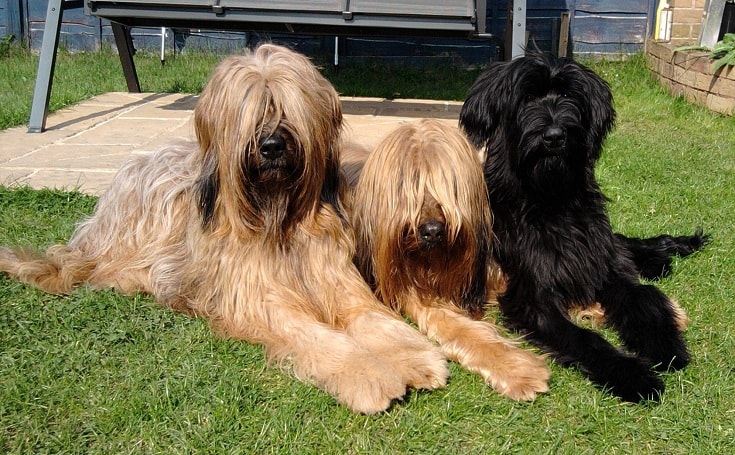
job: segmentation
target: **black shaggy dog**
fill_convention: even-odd
[[[640,240],[613,234],[606,211],[606,200],[595,178],[594,167],[601,153],[602,143],[614,122],[615,115],[609,86],[591,70],[571,60],[531,51],[523,58],[493,64],[474,82],[460,113],[460,125],[474,144],[486,153],[485,174],[494,221],[495,255],[508,279],[507,288],[498,301],[509,326],[525,333],[528,339],[549,352],[559,364],[576,366],[598,386],[607,389],[625,401],[658,400],[665,387],[655,371],[676,370],[688,365],[690,358],[684,339],[678,330],[672,301],[653,285],[640,283],[639,276],[655,278],[669,273],[672,255],[686,256],[702,247],[708,238],[699,231],[692,236],[661,236]],[[567,310],[573,306],[586,306],[599,301],[610,325],[617,330],[626,351],[614,347],[596,332],[577,326],[569,319]]]

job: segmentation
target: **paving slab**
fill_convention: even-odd
[[[50,115],[47,120],[45,132],[28,134],[26,126],[0,131],[0,186],[26,185],[36,188],[53,188],[78,191],[98,195],[104,192],[118,168],[137,154],[150,152],[171,143],[194,138],[193,111],[198,97],[194,95],[177,94],[109,92],[68,107]],[[453,126],[457,125],[461,103],[430,100],[392,100],[377,98],[342,97],[343,112],[345,120],[345,139],[368,149],[372,148],[389,132],[399,125],[425,117],[437,118]]]

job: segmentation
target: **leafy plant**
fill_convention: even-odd
[[[717,42],[712,49],[710,56],[713,59],[717,59],[713,65],[713,72],[717,72],[721,68],[726,65],[735,66],[735,33],[726,33],[721,41]]]
[[[681,46],[674,49],[677,51],[706,51],[710,52],[709,58],[715,60],[712,67],[712,72],[714,73],[718,72],[721,68],[727,65],[731,66],[735,66],[735,33],[725,33],[721,41],[718,41],[711,49],[706,46]]]

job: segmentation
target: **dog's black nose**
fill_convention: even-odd
[[[276,159],[282,157],[286,150],[286,143],[283,137],[279,135],[275,135],[267,138],[261,143],[260,148],[260,153],[264,158],[269,159]]]
[[[433,220],[425,223],[420,226],[418,230],[421,241],[429,245],[433,245],[437,243],[441,242],[444,237],[445,231],[445,227],[443,223],[439,221]]]
[[[544,131],[542,138],[545,145],[549,148],[560,148],[565,145],[566,137],[566,133],[564,129],[560,127],[556,126],[551,126]]]

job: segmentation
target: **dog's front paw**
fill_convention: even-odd
[[[679,344],[675,344],[668,349],[663,350],[659,352],[649,353],[646,357],[654,366],[657,371],[676,371],[684,368],[690,363],[690,355],[685,345],[683,343]]]
[[[407,386],[419,389],[433,389],[440,388],[446,385],[449,374],[445,355],[419,332],[400,319],[373,314],[355,320],[347,329],[355,337],[356,341],[382,359],[388,368],[401,377]]]
[[[493,387],[500,395],[519,401],[531,401],[540,393],[548,392],[548,381],[550,377],[550,371],[544,358],[518,349],[505,365],[496,366],[491,374],[485,378],[487,383]],[[499,369],[504,374],[498,375]]]
[[[449,372],[445,355],[436,347],[412,328],[407,326],[392,333],[395,337],[389,345],[379,346],[373,345],[372,347],[379,356],[405,381],[406,385],[416,389],[423,389],[432,390],[446,386]]]
[[[675,302],[671,300],[658,289],[650,285],[639,285],[631,288],[632,298],[626,309],[617,312],[616,324],[625,347],[659,371],[679,370],[689,364],[690,356],[682,332],[688,320],[685,311]]]
[[[535,399],[537,394],[547,392],[550,373],[545,357],[539,356],[529,351],[524,350],[509,343],[497,342],[489,342],[482,344],[478,344],[471,348],[465,357],[460,357],[460,363],[468,369],[481,375],[487,384],[495,390],[502,396],[519,401],[529,401]]]
[[[442,353],[437,349],[430,345],[428,349],[416,349],[412,351],[410,357],[401,355],[392,358],[396,371],[401,375],[408,386],[418,389],[423,389],[432,390],[446,386],[449,375],[446,359]]]
[[[605,378],[593,376],[592,380],[614,395],[627,402],[636,403],[644,401],[659,401],[665,389],[664,383],[651,368],[636,358],[632,357],[619,357],[607,365]]]
[[[668,333],[650,334],[644,339],[637,340],[633,340],[629,337],[626,341],[626,346],[648,362],[658,371],[673,371],[682,369],[688,365],[690,361],[690,355],[688,351],[686,343],[683,338],[680,329],[681,324],[677,320],[677,327],[668,331]]]
[[[407,389],[406,382],[394,369],[387,365],[377,356],[367,354],[355,356],[351,358],[341,366],[339,374],[334,375],[327,385],[327,390],[332,394],[342,403],[353,411],[365,414],[374,414],[388,409],[393,400],[402,398],[406,393]]]

